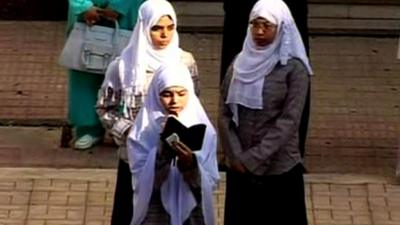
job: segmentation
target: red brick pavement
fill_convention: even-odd
[[[44,225],[48,224],[57,225],[109,225],[116,173],[114,169],[66,169],[44,168],[1,168],[0,173],[0,225]],[[392,180],[372,176],[330,175],[306,174],[306,200],[309,225],[398,225],[400,221],[400,185],[394,185]],[[214,193],[214,202],[217,225],[223,225],[224,206],[225,178],[222,172],[222,178],[218,188]]]
[[[20,22],[10,21],[0,23],[0,65],[0,100],[1,104],[0,111],[0,118],[2,122],[13,120],[20,120],[57,119],[59,120],[65,118],[66,112],[65,106],[66,98],[66,77],[63,68],[59,67],[56,62],[60,49],[63,45],[64,29],[64,23],[44,22]]]

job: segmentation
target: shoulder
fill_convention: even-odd
[[[106,72],[106,74],[110,74],[110,76],[114,76],[118,75],[119,71],[119,66],[120,58],[118,57],[112,61],[111,62],[108,66]]]
[[[119,66],[120,58],[116,58],[108,65],[103,82],[103,85],[107,83],[113,83],[113,85],[111,86],[117,87],[121,81],[121,79],[119,71]]]
[[[196,62],[192,53],[184,50],[182,50],[181,58],[181,62],[188,66],[189,67],[190,67],[197,63]]]
[[[301,72],[303,72],[307,74],[308,73],[307,70],[306,66],[303,63],[300,59],[296,58],[291,58],[293,59],[289,59],[287,64],[286,66],[290,68],[295,71],[303,73]]]
[[[233,59],[232,62],[231,62],[226,70],[225,74],[224,75],[224,81],[223,79],[222,83],[230,83],[231,78],[232,79],[234,67],[234,64],[237,58],[237,54]]]
[[[289,59],[286,65],[282,67],[281,73],[286,74],[287,79],[294,81],[295,80],[301,80],[306,81],[310,79],[310,78],[308,70],[304,64],[301,60],[296,58]]]
[[[294,58],[290,58],[285,65],[283,65],[280,63],[279,62],[271,73],[272,74],[276,74],[277,76],[281,76],[288,77],[295,76],[308,77],[309,74],[307,69],[306,67],[300,59]]]

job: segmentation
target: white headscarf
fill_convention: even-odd
[[[292,58],[297,58],[301,60],[307,69],[310,75],[313,74],[305,49],[304,45],[299,32],[296,26],[290,11],[285,3],[281,0],[259,0],[253,7],[250,14],[249,22],[259,17],[265,18],[270,22],[277,25],[277,34],[273,42],[265,47],[257,47],[252,38],[251,29],[249,25],[242,50],[238,55],[233,64],[233,75],[229,89],[226,103],[230,104],[234,115],[233,120],[237,123],[238,118],[237,111],[237,104],[239,104],[254,109],[263,109],[263,100],[262,93],[265,77],[268,76],[279,62],[283,65],[286,65],[288,60]]]
[[[172,5],[167,0],[148,0],[143,3],[139,9],[138,18],[129,43],[125,49],[121,53],[119,64],[119,74],[122,84],[122,88],[131,87],[135,87],[135,95],[139,95],[143,93],[144,89],[146,70],[149,68],[154,71],[163,63],[167,61],[179,61],[181,56],[182,51],[179,47],[179,38],[176,30],[177,24],[176,14]],[[154,49],[150,35],[151,28],[158,23],[159,19],[163,16],[170,16],[175,26],[175,28],[171,42],[165,49],[159,50]]]
[[[128,157],[133,180],[135,180],[134,184],[134,204],[133,219],[130,225],[137,225],[141,224],[147,213],[153,189],[155,170],[156,154],[160,145],[160,139],[161,125],[166,116],[165,111],[160,102],[159,94],[168,87],[175,86],[180,86],[188,89],[188,102],[186,106],[179,115],[178,119],[186,126],[190,126],[201,123],[206,124],[207,127],[202,149],[195,152],[198,166],[201,176],[202,212],[206,225],[214,225],[213,190],[217,184],[219,177],[216,155],[216,133],[199,100],[195,94],[192,79],[188,68],[182,64],[170,64],[161,66],[156,72],[151,84],[150,84],[147,97],[137,117],[129,135],[127,144],[128,148]],[[175,225],[182,225],[197,204],[188,184],[184,181],[182,176],[177,167],[171,166],[169,174],[167,178],[161,186],[161,200],[164,207],[171,219],[170,224]]]

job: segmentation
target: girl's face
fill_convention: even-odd
[[[257,46],[262,47],[266,46],[272,43],[274,40],[276,36],[277,32],[277,25],[273,24],[264,18],[260,17],[254,19],[250,22],[252,38],[254,42]]]
[[[167,112],[168,114],[172,114],[177,116],[186,106],[189,98],[188,91],[184,87],[178,86],[174,86],[164,89],[160,94],[160,100],[162,105]]]
[[[165,48],[168,46],[172,39],[174,33],[175,25],[170,17],[170,16],[165,15],[167,16],[162,16],[159,20],[157,24],[151,27],[150,34],[151,39],[154,49],[160,50]]]

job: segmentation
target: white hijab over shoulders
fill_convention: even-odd
[[[250,14],[249,22],[259,17],[265,18],[270,22],[277,25],[277,35],[272,43],[264,47],[257,47],[253,40],[249,25],[242,50],[236,58],[233,64],[233,74],[227,97],[226,103],[230,104],[233,114],[233,121],[238,124],[237,104],[253,109],[263,109],[263,100],[262,93],[264,82],[264,78],[270,74],[278,63],[286,65],[289,59],[294,58],[301,60],[307,69],[310,75],[313,74],[305,48],[299,32],[296,26],[290,11],[286,4],[281,0],[259,0],[253,7]]]
[[[207,125],[205,137],[201,151],[195,151],[199,170],[201,175],[202,212],[206,225],[214,225],[213,190],[217,184],[219,177],[216,155],[216,132],[199,100],[195,94],[193,84],[190,73],[187,67],[180,63],[163,65],[157,70],[148,90],[148,94],[143,106],[137,116],[128,138],[128,153],[129,163],[132,175],[132,180],[135,180],[134,187],[134,206],[133,219],[131,225],[138,225],[142,223],[146,216],[153,191],[155,171],[156,156],[160,143],[161,126],[167,115],[160,101],[159,94],[168,87],[179,86],[186,88],[189,96],[187,105],[179,115],[178,118],[185,126],[191,126],[195,124],[202,123]],[[189,186],[184,180],[180,172],[176,166],[171,165],[171,169],[167,178],[161,186],[161,201],[171,220],[170,224],[175,225],[182,225],[190,215],[197,203]]]
[[[124,49],[117,61],[118,65],[119,80],[121,81],[121,89],[132,89],[135,91],[134,95],[140,95],[144,92],[146,77],[146,70],[154,71],[162,64],[168,61],[170,62],[179,61],[181,57],[182,51],[179,46],[179,37],[176,30],[177,24],[176,14],[172,5],[167,0],[147,0],[139,7],[138,18],[129,43]],[[170,44],[164,49],[155,49],[150,36],[150,32],[152,27],[157,24],[162,16],[169,16],[175,25],[174,32]],[[102,86],[113,85],[111,81],[109,85],[106,81]]]

